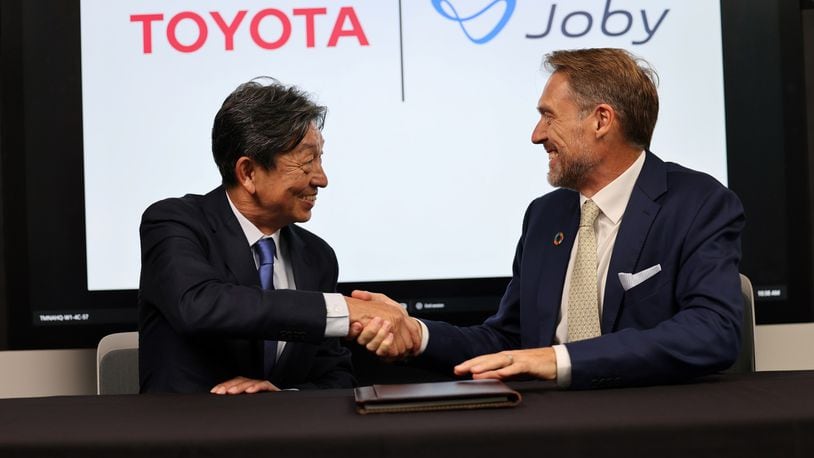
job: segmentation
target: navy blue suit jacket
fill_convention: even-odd
[[[263,340],[287,340],[285,348],[274,368],[270,381],[280,388],[338,388],[354,386],[349,353],[336,338],[325,339],[326,312],[323,293],[336,291],[338,267],[334,252],[325,241],[294,224],[283,228],[281,234],[298,290],[262,291],[252,251],[230,206],[224,188],[220,187],[205,195],[191,195],[156,202],[145,211],[140,228],[142,263],[139,295],[140,383],[142,392],[207,392],[217,384],[237,376],[263,379]]]
[[[743,208],[738,198],[710,176],[662,161],[649,151],[624,214],[611,257],[604,298],[600,337],[566,344],[572,363],[572,387],[581,388],[673,382],[725,369],[733,363],[739,351],[743,303],[739,281],[740,233],[744,224]],[[477,327],[457,327],[441,322],[426,321],[430,336],[428,346],[421,359],[444,369],[478,355],[513,349],[551,346],[554,342],[567,266],[579,222],[579,195],[575,191],[558,189],[533,201],[527,209],[513,265],[513,275],[496,314]],[[661,272],[627,291],[623,289],[618,272],[636,273],[657,264],[661,264]],[[556,245],[553,240],[558,232],[566,234],[563,243]]]

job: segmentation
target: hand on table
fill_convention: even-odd
[[[520,375],[530,375],[537,378],[549,380],[555,380],[557,373],[556,356],[553,348],[549,347],[507,351],[479,356],[463,362],[454,368],[455,374],[459,376],[470,375],[475,379],[497,379],[501,380]]]
[[[227,394],[231,395],[242,394],[250,394],[269,391],[280,391],[280,389],[267,380],[258,380],[239,376],[217,385],[210,390],[210,393],[214,394],[223,395]]]

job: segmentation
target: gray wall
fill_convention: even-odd
[[[96,393],[96,352],[92,349],[67,350],[6,351],[0,353],[0,398],[51,396],[66,395],[87,395]],[[756,367],[758,371],[793,370],[814,370],[814,340],[814,323],[798,324],[764,325],[757,327],[755,336],[756,354]]]
[[[6,351],[0,352],[0,398],[96,394],[96,349],[81,349],[79,350],[46,350]]]

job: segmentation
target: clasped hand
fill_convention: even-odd
[[[352,297],[346,297],[350,314],[351,323],[348,338],[353,339],[378,356],[387,359],[398,359],[417,354],[421,345],[421,328],[415,319],[410,317],[401,305],[383,294],[356,290],[352,292]]]
[[[358,290],[353,292],[351,298],[346,298],[351,315],[351,325],[349,336],[378,356],[391,360],[417,355],[421,345],[421,328],[416,319],[410,317],[402,306],[385,295]],[[458,364],[453,370],[457,376],[471,376],[475,379],[489,378],[496,379],[505,379],[522,375],[529,375],[542,379],[552,380],[556,378],[557,371],[556,356],[552,347],[538,348],[507,351],[479,356]],[[366,306],[362,315],[354,314],[354,307]]]
[[[378,356],[390,359],[405,357],[418,351],[421,341],[420,327],[415,320],[410,317],[401,305],[382,294],[354,291],[351,297],[346,297],[351,323],[348,338],[354,339]],[[270,391],[280,391],[280,389],[267,380],[259,380],[238,376],[215,386],[209,391],[214,394],[224,395],[247,394]]]
[[[410,317],[402,306],[385,295],[358,290],[353,292],[351,297],[346,297],[351,322],[348,338],[353,339],[378,356],[390,360],[401,359],[418,353],[422,342],[421,328],[416,319]],[[508,351],[478,356],[455,366],[454,371],[457,376],[471,376],[475,379],[489,378],[504,379],[524,374],[550,380],[556,378],[556,355],[551,347]],[[212,394],[230,394],[253,393],[265,391],[279,391],[278,387],[266,380],[255,380],[242,377],[237,377],[212,387]]]

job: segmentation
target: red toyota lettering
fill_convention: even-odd
[[[172,16],[167,23],[165,33],[168,43],[172,49],[184,53],[192,53],[201,49],[207,43],[209,27],[205,15],[190,11],[183,11]],[[277,8],[266,8],[255,13],[250,22],[249,34],[253,42],[262,49],[273,50],[281,48],[289,42],[292,32],[292,22],[288,15]],[[353,7],[340,7],[326,47],[336,47],[340,39],[344,37],[355,38],[360,46],[368,46],[369,42],[361,23]],[[248,10],[238,10],[229,22],[219,11],[212,11],[208,14],[224,38],[224,50],[229,51],[235,50],[235,38],[248,14]],[[310,48],[316,47],[317,16],[324,16],[329,13],[326,7],[293,8],[291,15],[302,17],[305,30],[305,47]],[[142,53],[147,54],[153,53],[153,23],[164,21],[164,14],[130,14],[130,23],[141,23],[142,41]],[[182,43],[179,39],[178,30],[183,21],[194,25],[192,37],[197,30],[197,37],[190,43]],[[261,26],[269,36],[270,25],[266,20],[276,20],[279,24],[279,37],[272,38],[261,34]]]
[[[210,14],[213,18],[220,29],[223,32],[225,40],[225,50],[230,51],[234,49],[234,35],[242,21],[245,17],[248,11],[240,10],[230,24],[226,23],[219,12],[211,12]]]
[[[196,51],[202,47],[206,40],[208,35],[208,28],[203,18],[199,15],[193,12],[185,11],[173,16],[169,21],[166,33],[168,41],[172,47],[180,52],[189,53]],[[185,45],[179,42],[176,35],[176,30],[179,23],[186,19],[190,19],[198,26],[198,38],[190,45]]]
[[[306,30],[306,45],[309,49],[315,47],[315,30],[314,17],[317,15],[323,15],[327,14],[327,8],[299,8],[293,10],[293,15],[298,16],[305,16]]]
[[[152,21],[163,21],[163,14],[143,14],[141,15],[130,15],[130,22],[142,22],[143,50],[144,55],[152,53]]]
[[[328,43],[328,47],[335,47],[339,38],[344,36],[355,37],[358,39],[360,45],[365,46],[369,44],[355,11],[352,7],[342,7],[340,10]],[[345,19],[349,20],[351,24],[351,28],[346,30],[344,27]]]
[[[281,10],[271,8],[262,10],[255,15],[251,22],[250,32],[253,40],[257,45],[264,49],[271,50],[279,48],[286,44],[291,34],[291,24],[287,16]],[[269,16],[274,16],[279,20],[282,27],[282,31],[280,37],[275,41],[271,42],[267,41],[260,35],[259,31],[260,21]]]

